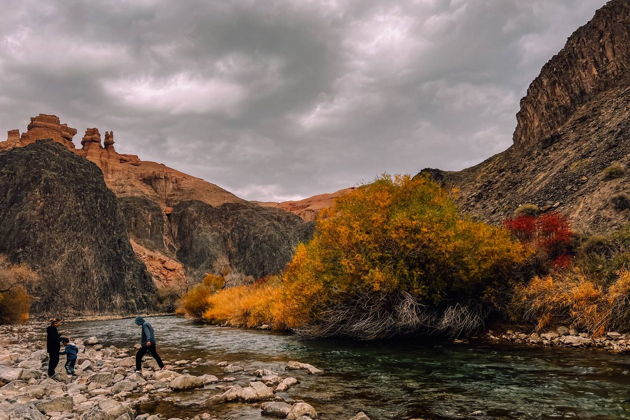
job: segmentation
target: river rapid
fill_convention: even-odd
[[[285,361],[294,360],[312,364],[325,371],[321,375],[299,375],[300,383],[289,390],[287,396],[306,401],[314,406],[322,419],[347,419],[362,410],[373,420],[418,418],[431,419],[568,418],[591,419],[630,418],[630,356],[583,350],[532,348],[478,344],[424,343],[408,341],[362,342],[305,339],[292,335],[263,331],[228,328],[207,325],[176,317],[148,317],[156,332],[159,351],[163,359],[172,362],[182,359],[237,362],[244,366],[269,369],[282,372]],[[62,332],[75,338],[84,338],[95,335],[106,345],[130,348],[139,341],[140,330],[131,319],[73,322],[62,326]],[[191,416],[198,413],[192,403],[188,409],[185,399],[178,405],[166,401],[143,407],[146,412],[178,417]],[[228,419],[260,419],[260,410],[241,404],[229,404],[221,409],[220,417]],[[222,369],[214,365],[191,368],[190,373],[224,375]],[[201,396],[197,393],[186,397],[196,401]]]

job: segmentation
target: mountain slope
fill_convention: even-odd
[[[420,174],[429,174],[448,187],[457,187],[460,191],[458,201],[463,209],[482,219],[497,223],[512,215],[521,204],[536,204],[544,211],[553,209],[568,215],[574,227],[582,232],[601,232],[617,228],[630,220],[630,212],[627,205],[630,182],[630,3],[626,0],[613,0],[599,10],[591,21],[576,31],[568,40],[564,48],[543,67],[539,76],[531,83],[526,97],[522,99],[513,139],[514,143],[509,149],[473,167],[457,172],[447,172],[434,169],[423,170]],[[626,169],[618,177],[610,177],[606,169],[612,166]]]
[[[154,307],[155,288],[144,266],[136,257],[129,243],[123,217],[118,208],[116,197],[105,185],[102,174],[97,166],[68,151],[65,147],[51,141],[43,141],[0,153],[0,252],[17,262],[26,262],[41,275],[36,294],[35,311],[61,314],[78,313],[135,312]]]
[[[155,162],[142,161],[135,155],[120,154],[116,151],[113,132],[105,132],[104,141],[98,129],[88,127],[81,141],[82,149],[76,149],[72,140],[77,131],[60,122],[59,118],[53,115],[41,114],[32,118],[26,132],[20,135],[19,130],[9,130],[7,142],[0,142],[0,151],[24,147],[43,138],[48,138],[98,166],[108,187],[116,194],[120,210],[124,217],[133,250],[150,272],[157,288],[185,289],[191,283],[198,282],[206,272],[229,271],[238,275],[259,277],[278,273],[289,260],[298,242],[308,240],[312,232],[312,226],[291,213],[281,210],[261,207],[243,200],[218,186]],[[188,208],[191,201],[204,216],[203,221],[198,227],[193,211],[173,214],[177,209]],[[213,241],[200,242],[199,238],[213,236]],[[203,243],[210,248],[202,251],[197,248]],[[202,259],[188,252],[205,254]]]

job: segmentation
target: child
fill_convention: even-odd
[[[76,376],[75,371],[74,373],[74,368],[79,350],[77,346],[73,343],[70,343],[70,340],[64,336],[61,341],[65,347],[65,351],[58,353],[61,355],[65,354],[67,356],[67,360],[65,364],[65,368],[67,373],[72,376]]]

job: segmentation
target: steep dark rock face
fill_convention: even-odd
[[[150,276],[131,248],[124,222],[114,195],[105,185],[102,174],[97,166],[71,152],[65,147],[51,141],[41,141],[0,153],[0,251],[14,261],[27,263],[42,276],[36,291],[35,311],[63,314],[80,313],[126,312],[150,309],[154,302],[155,288]]]
[[[228,203],[215,207],[199,201],[187,201],[177,205],[170,216],[174,239],[178,246],[177,257],[187,268],[189,274],[199,278],[206,272],[216,272],[218,260],[223,256],[227,257],[230,266],[239,273],[257,278],[280,272],[291,258],[295,247],[299,242],[308,240],[312,234],[313,223],[305,223],[296,215],[279,209],[265,208],[249,203]]]
[[[457,172],[424,170],[420,173],[429,175],[446,186],[459,188],[458,202],[464,210],[486,221],[497,223],[512,215],[515,209],[524,204],[536,204],[543,210],[555,210],[568,215],[574,227],[581,232],[602,232],[617,228],[630,221],[630,210],[615,204],[620,196],[630,191],[630,3],[626,0],[613,0],[597,12],[594,18],[571,36],[565,47],[544,66],[540,75],[531,83],[526,97],[522,99],[512,147],[474,167]],[[606,176],[606,169],[612,165],[625,169],[620,176],[612,179]]]
[[[613,0],[597,11],[593,19],[587,24],[577,30],[569,39],[564,48],[543,67],[540,74],[529,86],[526,97],[521,100],[521,108],[517,115],[517,125],[514,135],[514,145],[524,147],[529,147],[550,136],[568,120],[580,107],[608,89],[620,86],[620,81],[627,80],[630,69],[630,2],[626,0]]]
[[[145,197],[122,197],[118,199],[120,209],[124,216],[130,237],[143,246],[149,249],[166,253],[173,250],[169,248],[167,239],[168,235],[166,221],[166,217],[158,204],[151,200]]]

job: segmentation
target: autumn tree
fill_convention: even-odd
[[[38,280],[38,275],[25,265],[15,264],[11,263],[5,256],[0,255],[0,323],[13,323],[28,320],[32,299],[27,290],[32,284]]]

